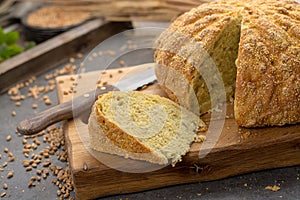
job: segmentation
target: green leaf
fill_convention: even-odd
[[[7,46],[7,48],[3,51],[1,55],[0,55],[1,57],[6,59],[18,54],[22,52],[23,51],[22,48],[16,45],[9,45],[11,46]]]
[[[24,52],[25,51],[34,47],[35,45],[36,47],[36,43],[32,41],[28,42],[24,48]]]
[[[7,50],[7,45],[4,43],[5,44],[1,44],[0,47],[0,57],[4,58],[4,56],[3,56]]]
[[[4,40],[8,45],[12,45],[16,43],[18,41],[19,37],[19,33],[16,31],[12,31],[7,33],[6,32]]]
[[[2,28],[0,26],[0,44],[3,44],[5,39],[5,33],[4,33]]]

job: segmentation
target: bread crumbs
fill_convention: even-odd
[[[272,186],[268,186],[264,188],[267,190],[274,191],[275,192],[280,190],[280,187],[276,185]]]

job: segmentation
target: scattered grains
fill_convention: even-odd
[[[45,131],[44,130],[39,132],[35,135],[37,136],[40,137],[38,136],[43,136],[45,133]]]
[[[44,158],[49,158],[49,154],[46,152],[43,154]]]
[[[40,89],[39,91],[39,89],[37,85],[33,85],[35,86],[29,88],[29,94],[28,95],[33,97],[34,99],[38,99]]]
[[[39,106],[37,104],[33,103],[32,106],[33,109],[35,109]]]
[[[23,155],[28,158],[31,157],[31,160],[23,160],[23,165],[26,171],[31,171],[41,163],[44,168],[42,170],[36,169],[36,176],[30,178],[28,185],[28,187],[32,187],[36,186],[35,181],[41,181],[42,176],[45,180],[49,174],[49,169],[54,168],[54,165],[51,165],[50,159],[43,160],[50,157],[50,155],[56,155],[59,161],[67,162],[67,156],[66,149],[64,146],[64,136],[61,127],[52,126],[34,136],[24,136],[22,141],[23,145]],[[54,73],[46,75],[45,78],[48,82],[48,85],[44,86],[34,85],[28,89],[28,94],[22,96],[20,89],[23,87],[28,86],[36,80],[34,77],[23,83],[17,85],[9,90],[10,100],[15,101],[15,106],[21,106],[21,100],[25,100],[26,96],[31,97],[37,100],[42,100],[47,105],[53,104],[46,93],[56,88],[56,83],[53,79],[59,75],[64,74],[75,74],[76,66],[71,64],[67,64],[60,70],[55,70]],[[54,175],[60,173],[59,181],[55,181],[59,183],[63,192],[59,195],[60,199],[64,198],[69,198],[70,193],[73,189],[72,180],[69,169],[68,167],[64,169],[59,166],[55,166],[55,170],[51,170]],[[44,152],[40,155],[33,151],[39,148],[40,142],[37,136],[42,136],[43,142],[50,145],[41,151]],[[14,157],[12,153],[8,151],[8,148],[4,148],[4,152],[8,154],[10,161],[14,161]],[[15,174],[11,171],[7,173],[7,178],[12,178]],[[4,171],[3,168],[7,166],[7,162],[4,162],[0,171]],[[16,116],[16,112],[14,109],[11,113],[12,116]],[[11,136],[7,136],[6,140],[8,141],[12,140]],[[27,139],[32,138],[33,143],[28,143]],[[7,183],[3,184],[3,189],[8,188]],[[37,108],[37,104],[32,104],[33,109]],[[77,57],[83,57],[83,54],[78,54]],[[59,80],[58,83],[63,83],[63,80]],[[74,62],[71,58],[69,62]],[[71,79],[76,80],[73,76]]]
[[[36,173],[39,175],[43,174],[42,173],[42,171],[38,169],[37,168]]]
[[[9,157],[9,162],[13,162],[15,160],[14,157]]]
[[[46,160],[43,164],[43,167],[48,167],[51,163],[51,161],[50,160]]]
[[[36,145],[40,145],[41,144],[39,140],[36,138],[35,137],[33,141]]]
[[[33,167],[29,166],[27,168],[26,166],[26,171],[31,171],[33,169],[31,168]]]
[[[46,105],[51,105],[52,103],[50,99],[47,99],[44,101]]]
[[[250,138],[248,137],[252,134],[251,133],[250,131],[245,131],[247,132],[242,133],[242,138],[245,139]]]
[[[23,165],[24,167],[28,167],[30,164],[28,160],[23,160]]]
[[[8,184],[6,183],[3,184],[3,189],[6,189],[4,190],[8,189]]]
[[[55,155],[59,161],[65,162],[68,160],[67,155],[64,139],[63,131],[61,127],[54,126],[50,126],[44,131],[40,132],[40,136],[41,136],[44,143],[50,144],[38,152],[35,152],[35,149],[37,149],[41,143],[37,136],[24,137],[22,141],[23,145],[23,150],[24,156],[30,157],[30,160],[23,160],[23,165],[26,171],[31,171],[35,168],[36,176],[31,177],[28,183],[28,188],[37,186],[35,181],[41,181],[41,179],[46,179],[50,174],[50,169],[54,176],[58,179],[51,182],[59,188],[58,195],[60,199],[70,198],[70,192],[73,191],[71,172],[68,166],[65,168],[51,164],[51,160],[46,158],[50,158],[50,155]],[[13,154],[6,149],[4,150],[7,151],[9,157],[13,157]],[[41,162],[43,167],[42,169],[36,169]],[[32,143],[28,143],[27,138],[32,138]],[[9,177],[13,176],[12,171],[11,174],[6,175]],[[30,152],[32,152],[30,156],[29,155]]]
[[[35,150],[35,148],[36,150],[38,146],[36,145],[38,144],[33,143],[31,144],[31,148]]]
[[[42,97],[43,101],[44,101],[50,98],[49,97],[48,95],[45,95]]]
[[[280,190],[280,187],[276,185],[272,186],[268,186],[264,188],[267,190],[274,191],[275,192]]]
[[[30,149],[31,147],[32,146],[28,143],[25,143],[23,147],[25,148],[23,149]]]
[[[112,56],[116,54],[116,52],[112,50],[109,50],[108,49],[107,54]]]
[[[6,162],[5,161],[2,165],[2,167],[6,167],[8,163]]]
[[[6,138],[7,143],[8,142],[12,139],[11,135],[8,135]]]
[[[43,168],[42,171],[43,174],[49,175],[49,170],[47,168]]]
[[[71,195],[67,192],[66,192],[63,197],[66,198],[67,198]]]
[[[37,186],[33,183],[34,182],[30,180],[28,184],[28,186],[29,188]]]
[[[16,111],[12,111],[11,114],[13,117],[16,116]]]
[[[120,60],[119,63],[121,66],[124,66],[125,64],[124,60]]]
[[[4,192],[2,192],[0,196],[2,198],[6,196],[6,193]]]
[[[74,63],[75,61],[76,60],[72,57],[70,57],[69,60],[70,63]]]
[[[14,173],[10,171],[9,173],[8,171],[7,177],[8,179],[12,178],[14,174],[12,174]]]
[[[82,58],[83,56],[83,54],[82,53],[78,53],[76,54],[77,58]]]
[[[71,76],[70,79],[71,81],[75,81],[76,80],[74,76]]]

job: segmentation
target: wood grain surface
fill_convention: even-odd
[[[203,181],[215,180],[246,173],[267,169],[297,165],[300,165],[300,124],[281,127],[273,127],[254,129],[246,129],[238,127],[233,117],[233,104],[228,102],[225,123],[220,136],[216,139],[214,133],[217,129],[211,126],[210,131],[206,133],[207,139],[203,144],[197,143],[193,143],[189,153],[184,157],[182,162],[178,163],[175,167],[169,166],[162,167],[105,154],[92,151],[88,146],[89,138],[87,130],[87,125],[79,119],[71,120],[64,124],[65,135],[68,149],[69,161],[75,187],[75,192],[78,199],[92,199],[110,195],[136,192],[173,185]],[[98,78],[99,79],[110,84],[118,81],[121,77],[129,76],[145,69],[148,65],[126,68],[122,68],[122,73],[119,69],[107,70],[105,74],[100,72],[91,72],[77,76],[62,76],[57,78],[58,92],[59,101],[64,102],[79,94],[96,88]],[[165,94],[156,83],[144,89],[143,92],[164,96]],[[81,86],[76,88],[76,93],[67,93],[73,85],[80,85]],[[210,115],[205,115],[201,118],[208,123]],[[139,173],[146,169],[150,172]],[[79,83],[90,83],[88,84],[77,84]],[[201,156],[208,153],[205,157]],[[211,119],[217,121],[220,119]]]

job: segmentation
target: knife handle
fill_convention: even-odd
[[[39,132],[51,125],[60,121],[69,119],[74,118],[85,112],[90,112],[92,106],[97,99],[99,95],[106,93],[110,91],[118,91],[117,87],[110,85],[106,85],[106,86],[99,88],[88,93],[82,95],[71,100],[55,106],[48,109],[42,112],[36,114],[30,118],[22,121],[18,124],[17,129],[18,132],[25,135],[31,135]]]

